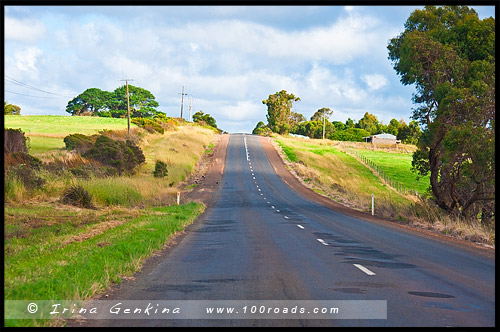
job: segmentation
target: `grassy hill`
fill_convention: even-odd
[[[78,133],[89,135],[96,134],[103,129],[112,130],[118,130],[127,129],[127,119],[79,116],[64,116],[42,115],[4,115],[4,124],[5,128],[19,128],[25,132],[26,136],[30,138],[30,153],[36,156],[54,150],[64,148],[63,138],[69,134]],[[137,128],[137,125],[131,123],[131,128]]]

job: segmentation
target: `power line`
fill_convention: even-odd
[[[68,98],[58,97],[51,97],[35,96],[23,94],[11,91],[4,89],[5,92],[13,93],[14,94],[24,96],[35,98],[48,99],[66,99]]]
[[[15,84],[19,86],[20,86],[34,90],[49,94],[64,97],[70,97],[72,96],[66,95],[64,95],[47,91],[34,87],[23,82],[17,80],[6,75],[4,75],[6,78],[7,82]]]

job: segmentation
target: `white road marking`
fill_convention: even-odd
[[[261,191],[261,189],[258,189],[258,191]]]
[[[263,193],[260,193],[261,196],[263,196]]]
[[[284,217],[285,219],[289,219],[289,217],[285,216]]]
[[[320,243],[324,245],[329,245],[322,239],[317,239]]]
[[[273,209],[275,209],[275,207],[273,206],[270,207]]]
[[[368,275],[374,275],[376,274],[363,266],[359,264],[352,264],[356,267]]]
[[[302,229],[303,229],[305,228],[301,225],[298,225],[296,226]]]
[[[277,209],[276,211],[279,213],[281,211]]]

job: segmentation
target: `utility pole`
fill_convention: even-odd
[[[127,113],[128,131],[128,137],[130,137],[130,111],[129,94],[128,81],[133,81],[135,80],[131,79],[126,78],[125,80],[120,80],[122,81],[126,81],[126,85],[127,103]]]
[[[323,141],[325,138],[325,126],[326,120],[325,122],[326,116],[326,112],[324,112],[323,117],[323,121],[324,119],[323,124]]]
[[[184,95],[188,95],[184,93],[184,86],[182,86],[182,93],[180,93],[181,95],[181,113],[180,117],[183,118],[183,99]]]
[[[190,96],[189,101],[190,99],[189,112],[189,117],[188,121],[191,121],[192,117],[191,113],[192,107],[192,99]]]

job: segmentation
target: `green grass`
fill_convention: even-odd
[[[121,118],[111,118],[80,116],[67,116],[45,115],[4,115],[4,124],[5,128],[21,128],[27,135],[38,134],[52,135],[62,137],[72,133],[79,133],[87,135],[95,134],[99,131],[104,129],[115,130],[127,129],[127,119]],[[138,127],[131,123],[131,127]]]
[[[427,192],[430,185],[429,176],[423,177],[417,180],[417,175],[411,171],[412,154],[400,153],[393,153],[382,151],[373,151],[358,149],[357,152],[370,160],[380,167],[383,172],[387,174],[387,176],[403,185],[409,189],[416,189],[419,193],[423,193]]]
[[[138,270],[145,258],[150,256],[155,250],[160,250],[174,233],[181,230],[203,212],[205,206],[195,203],[143,209],[134,213],[124,212],[121,217],[125,222],[117,226],[109,228],[100,233],[93,233],[100,225],[113,221],[114,213],[111,217],[105,213],[93,211],[55,211],[49,207],[10,207],[5,210],[7,218],[5,249],[5,275],[4,292],[5,300],[19,300],[23,299],[36,300],[84,300],[105,289],[113,282],[121,282],[123,276],[129,275]],[[33,228],[29,234],[19,235],[11,238],[15,229],[23,218],[33,221],[37,218],[46,225]],[[10,320],[5,322],[7,326],[30,326],[38,323],[30,320]],[[74,241],[75,237],[82,239]],[[92,236],[85,237],[86,233]]]
[[[280,140],[276,140],[276,141],[280,146],[290,162],[298,162],[299,160],[296,155],[293,149],[290,147],[286,145],[281,141]]]
[[[29,143],[30,146],[29,151],[31,155],[37,155],[49,152],[58,150],[65,149],[65,144],[62,138],[47,137],[41,136],[29,136]]]
[[[314,184],[316,190],[320,190],[323,194],[332,195],[343,195],[352,204],[356,207],[362,210],[368,211],[371,203],[371,194],[373,193],[379,202],[384,201],[388,205],[399,204],[403,204],[407,201],[400,195],[391,190],[376,176],[366,167],[353,157],[342,152],[333,146],[316,144],[312,142],[304,142],[299,140],[287,138],[281,138],[278,142],[282,147],[285,154],[294,156],[294,160],[300,160],[304,165],[295,164],[296,169],[303,178],[308,180],[307,182]]]

